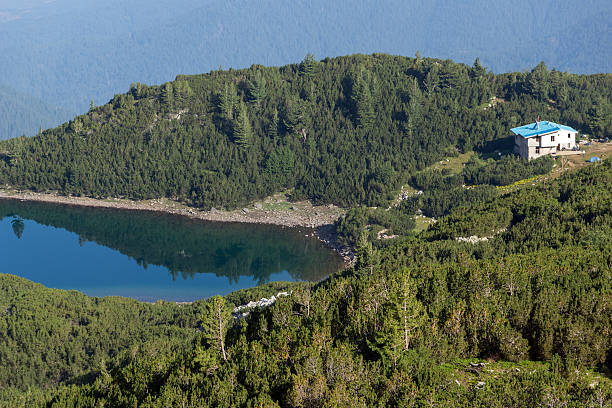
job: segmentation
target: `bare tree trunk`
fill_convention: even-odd
[[[223,325],[223,323],[221,313],[221,305],[217,305],[218,319],[218,323],[219,341],[222,354],[224,361],[227,361],[227,358],[224,346],[223,329],[222,331]]]
[[[406,299],[404,299],[403,304],[404,316],[403,317],[404,323],[404,350],[408,350],[409,346],[408,334],[407,313],[407,304]]]

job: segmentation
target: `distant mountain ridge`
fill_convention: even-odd
[[[0,36],[5,39],[0,45],[0,75],[10,79],[14,88],[76,113],[85,111],[92,99],[99,103],[128,88],[132,82],[159,83],[173,79],[176,75],[203,72],[220,67],[246,67],[252,64],[280,65],[301,59],[308,51],[319,57],[373,52],[412,55],[419,49],[423,56],[449,58],[470,64],[478,55],[484,65],[496,72],[524,70],[544,60],[548,66],[579,73],[611,72],[612,53],[607,45],[611,43],[612,6],[608,1],[590,0],[581,2],[548,0],[535,3],[525,0],[510,3],[498,1],[453,2],[448,0],[402,2],[395,0],[374,3],[363,0],[348,3],[317,0],[286,3],[275,0],[252,2],[232,0],[222,2],[182,0],[171,4],[135,0],[127,3],[116,0],[103,3],[88,1],[62,0],[47,2],[32,0],[21,6],[13,0],[0,8],[0,13],[10,11],[18,17],[0,23]]]
[[[51,127],[68,120],[73,116],[68,110],[47,104],[41,100],[32,96],[23,94],[0,84],[0,140],[7,139],[24,135],[28,136],[35,135],[41,128],[45,129]]]

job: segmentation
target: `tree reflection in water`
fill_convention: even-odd
[[[24,229],[24,219],[32,220],[40,224],[64,229],[78,234],[80,244],[89,241],[117,250],[134,259],[145,268],[148,264],[164,266],[169,270],[173,280],[179,278],[188,279],[199,273],[213,273],[218,276],[226,276],[230,282],[237,282],[241,276],[251,276],[259,283],[268,282],[271,274],[287,271],[294,280],[317,281],[340,269],[342,264],[341,258],[315,239],[305,237],[303,231],[273,226],[231,223],[205,222],[167,214],[139,211],[114,210],[0,199],[0,220],[6,217],[15,217],[10,221],[15,235],[20,239]]]
[[[19,240],[22,236],[25,228],[24,220],[16,216],[14,216],[14,218],[10,221],[14,234]]]

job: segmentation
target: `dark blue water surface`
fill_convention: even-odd
[[[340,269],[342,265],[341,258],[314,238],[304,236],[311,231],[261,225],[207,222],[160,213],[103,209],[9,200],[0,200],[0,272],[14,274],[53,288],[79,290],[91,296],[125,296],[147,301],[162,299],[170,301],[190,301],[253,286],[272,281],[319,280]]]

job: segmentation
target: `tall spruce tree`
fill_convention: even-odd
[[[482,66],[479,58],[477,57],[474,62],[473,65],[470,70],[470,77],[473,79],[484,77],[487,73],[487,69]]]
[[[612,106],[603,98],[600,97],[595,100],[593,105],[588,114],[589,126],[593,135],[598,136],[603,136],[606,132],[610,125],[612,121]]]
[[[427,316],[424,306],[416,297],[416,288],[408,270],[404,268],[402,271],[397,272],[397,277],[392,280],[387,280],[385,284],[388,288],[386,305],[381,309],[380,321],[381,326],[370,343],[371,348],[378,352],[386,366],[396,368],[402,354],[414,347],[413,343],[420,335],[419,331],[427,320]]]
[[[188,99],[193,93],[193,92],[187,80],[180,80],[175,82],[174,93],[175,100],[182,105],[186,104]]]
[[[370,87],[372,80],[370,73],[362,67],[360,69],[353,79],[352,90],[352,96],[355,112],[356,125],[361,128],[369,128],[372,124],[375,118],[374,103]]]
[[[241,148],[246,149],[252,145],[253,134],[251,125],[247,110],[245,104],[241,102],[238,108],[238,113],[236,118],[234,122],[233,132],[234,140]]]
[[[231,310],[225,299],[220,296],[213,296],[205,305],[205,309],[200,317],[202,326],[202,333],[208,345],[219,353],[220,357],[226,362],[229,357],[225,345],[225,338],[231,319]]]
[[[427,75],[423,84],[428,95],[433,94],[437,90],[440,85],[440,79],[439,70],[438,66],[434,64],[430,69]]]
[[[363,128],[367,129],[373,124],[375,116],[373,105],[373,99],[370,91],[368,87],[364,86],[359,96],[357,103],[357,117],[358,125]]]
[[[272,116],[268,128],[268,136],[272,139],[276,139],[278,135],[278,128],[279,122],[278,115],[278,111],[275,107],[272,112]]]
[[[237,99],[237,93],[235,84],[232,82],[228,83],[225,83],[223,89],[219,95],[219,110],[221,114],[225,119],[230,121],[234,119],[234,110],[236,105]]]
[[[264,76],[258,71],[254,79],[249,82],[249,92],[250,102],[258,107],[266,97],[267,93],[266,86],[266,80]]]
[[[551,85],[549,81],[550,77],[550,71],[544,62],[540,62],[526,77],[525,84],[529,93],[540,101],[544,101],[548,99]]]
[[[174,101],[174,94],[173,87],[172,83],[168,82],[162,86],[161,97],[162,103],[167,107],[165,108],[170,109],[173,107]]]
[[[313,77],[316,73],[317,66],[318,62],[312,54],[308,53],[300,64],[300,74],[305,77],[309,78]]]
[[[290,133],[300,133],[307,132],[310,122],[309,117],[307,114],[307,102],[298,97],[289,97],[285,102],[283,116],[283,124],[286,130]]]
[[[416,129],[421,119],[422,113],[422,93],[417,81],[416,78],[413,78],[409,87],[408,92],[409,98],[408,105],[405,110],[406,120],[405,127],[407,132],[409,136],[413,136]]]

